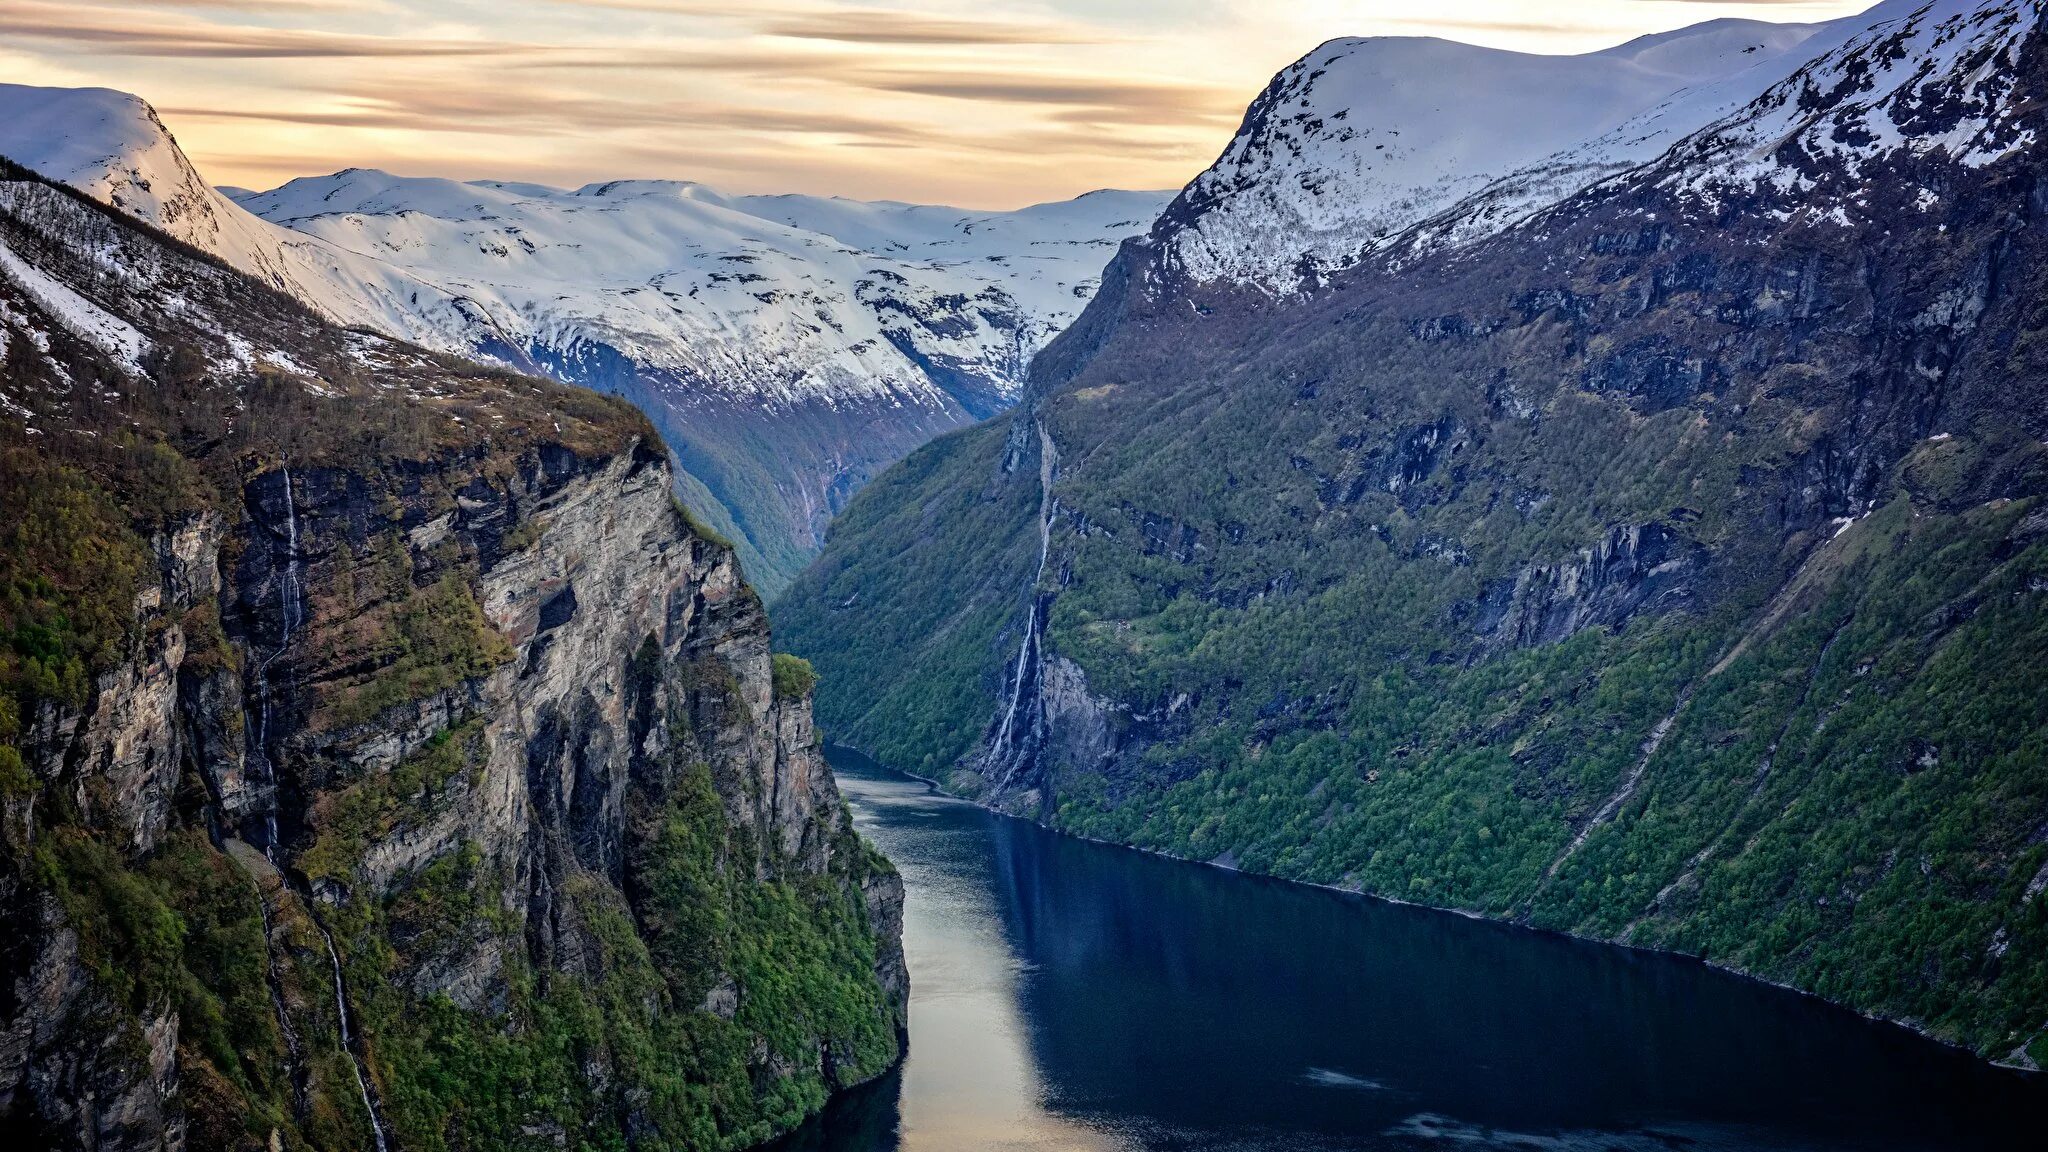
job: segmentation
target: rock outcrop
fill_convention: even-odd
[[[11,172],[0,184],[1,348],[0,492],[16,522],[0,551],[0,634],[12,643],[0,661],[0,1132],[22,1147],[105,1149],[743,1148],[767,1139],[897,1059],[906,997],[899,877],[855,832],[821,754],[808,694],[777,693],[766,616],[728,546],[694,524],[673,498],[669,459],[643,418],[623,403],[332,329],[291,302],[61,191]]]

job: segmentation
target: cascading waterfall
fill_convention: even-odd
[[[282,571],[277,578],[281,625],[279,644],[256,665],[254,677],[256,698],[254,753],[261,767],[263,784],[270,789],[270,798],[265,811],[264,854],[274,862],[280,837],[276,811],[276,772],[268,750],[268,732],[272,701],[269,670],[289,648],[294,634],[303,621],[303,590],[299,570],[301,564],[295,495],[288,460],[284,460],[281,467],[285,497],[286,547]]]
[[[1052,524],[1059,510],[1053,491],[1057,467],[1057,449],[1041,419],[1035,423],[1040,443],[1041,510],[1040,515],[1041,542],[1040,555],[1030,587],[1031,600],[1026,629],[1012,676],[1010,697],[1001,722],[990,744],[988,761],[1003,766],[999,786],[1007,786],[1025,760],[1028,748],[1020,746],[1022,737],[1018,730],[1018,718],[1035,695],[1036,677],[1030,674],[1042,642],[1043,615],[1046,605],[1038,590],[1048,562]]]
[[[297,1031],[292,1025],[284,994],[284,985],[272,944],[274,930],[267,899],[260,885],[252,874],[249,878],[255,896],[263,933],[268,982],[281,1035],[285,1044],[293,1088],[295,1110],[302,1115],[305,1110],[305,1085],[303,1072],[304,1064]]]
[[[350,1024],[346,988],[342,965],[331,934],[325,925],[315,916],[314,922],[322,937],[330,960],[335,988],[336,1008],[343,1047],[350,1057],[352,1070],[370,1123],[376,1152],[388,1152],[388,1145],[363,1066],[362,1057],[356,1052]]]
[[[272,667],[288,651],[305,618],[300,539],[294,484],[288,460],[280,461],[285,501],[283,563],[275,569],[280,616],[280,631],[277,646],[255,665],[254,753],[270,795],[265,814],[263,854],[275,864],[280,840],[276,798],[277,776],[268,745],[273,694],[270,677]],[[351,1068],[370,1123],[376,1152],[389,1152],[387,1140],[351,1026],[346,985],[338,950],[326,925],[313,917],[329,957],[335,989],[335,1003],[342,1046],[350,1058]],[[282,1001],[281,985],[272,956],[271,975],[288,1046],[297,1060],[297,1038],[290,1028]],[[267,907],[263,912],[267,943],[270,929]]]

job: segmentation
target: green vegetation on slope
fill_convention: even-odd
[[[739,851],[707,767],[688,766],[659,819],[655,842],[635,867],[635,888],[648,894],[636,911],[611,887],[579,874],[560,895],[559,915],[573,921],[589,949],[581,972],[537,971],[526,960],[517,925],[500,907],[507,882],[472,847],[436,859],[396,885],[383,902],[357,901],[321,912],[336,935],[363,1030],[376,1041],[372,1059],[386,1120],[400,1146],[430,1152],[461,1148],[611,1147],[626,1127],[637,1133],[635,1146],[653,1149],[735,1149],[755,1145],[822,1107],[830,1085],[818,1061],[818,1037],[826,1037],[845,1083],[875,1075],[895,1057],[895,1041],[870,973],[876,945],[857,898],[861,870],[884,867],[844,828],[837,873],[758,883],[737,861]],[[492,940],[507,966],[508,1001],[485,1009],[463,1009],[443,993],[421,997],[400,981],[442,956],[469,956]],[[766,1036],[774,1060],[795,1071],[757,1090],[753,1035]],[[733,979],[729,1012],[698,1011],[725,972]],[[359,853],[366,841],[338,828],[328,834],[353,841],[332,855]],[[442,760],[459,739],[422,756]],[[591,1077],[590,1061],[602,1061],[603,1075]]]
[[[123,649],[148,561],[146,548],[106,492],[80,470],[47,461],[27,447],[0,447],[0,508],[7,509],[7,522],[0,526],[0,796],[23,795],[36,787],[14,743],[22,737],[23,722],[46,700],[77,706],[85,702],[92,674],[106,669]]]
[[[2048,660],[2048,453],[2040,302],[2048,291],[2041,233],[2011,226],[2035,175],[1943,171],[1950,213],[1907,229],[1802,227],[1754,205],[1707,225],[1645,225],[1682,216],[1654,192],[1627,190],[1453,259],[1362,271],[1289,303],[1179,282],[1164,261],[1131,270],[1128,306],[1072,375],[1042,373],[1034,408],[921,451],[853,500],[821,558],[776,607],[784,641],[827,673],[818,712],[838,738],[967,792],[1089,836],[1578,933],[1680,950],[1925,1027],[1997,1059],[2048,1059],[2048,697],[2035,670]],[[1036,593],[1050,603],[1037,703],[1050,736],[985,763],[978,754],[1012,682],[1037,541],[1035,464],[1000,467],[1023,419],[1041,422],[1059,448],[1050,556]],[[1857,212],[1893,219],[1934,175],[1906,171],[1879,181]],[[1957,322],[1937,302],[1968,298],[1971,316]]]
[[[944,438],[920,449],[858,494],[832,526],[834,546],[803,575],[774,609],[778,638],[818,668],[817,712],[836,740],[862,747],[885,762],[935,776],[972,748],[981,734],[1007,658],[996,638],[1017,614],[1035,555],[1039,491],[1035,443],[1026,459],[1006,475],[1002,468],[1009,415]]]
[[[774,653],[772,660],[772,683],[776,699],[799,700],[810,695],[816,686],[818,678],[814,666],[808,661],[788,653]]]

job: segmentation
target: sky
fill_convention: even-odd
[[[687,178],[739,193],[793,192],[1003,208],[1068,197],[1099,187],[1176,188],[1209,164],[1234,131],[1245,107],[1273,73],[1328,38],[1351,35],[1432,35],[1531,52],[1593,51],[1643,34],[1726,16],[1809,22],[1857,12],[1872,0],[556,0],[0,0],[0,82],[121,88],[149,99],[210,181],[260,189],[345,167],[377,167],[404,174],[534,181],[568,187],[614,178]]]

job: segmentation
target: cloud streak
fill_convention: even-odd
[[[56,41],[101,52],[141,56],[235,59],[392,58],[502,55],[541,51],[533,46],[487,41],[399,38],[313,29],[226,25],[134,9],[44,3],[33,0],[0,0],[0,33]]]
[[[883,7],[776,3],[736,3],[731,0],[549,0],[555,5],[712,20],[768,36],[861,44],[983,47],[990,46],[1101,43],[1123,38],[1096,26],[1073,22],[1027,21],[970,13],[946,16]]]
[[[776,37],[881,45],[942,45],[955,46],[1056,45],[1106,42],[1107,36],[1068,26],[938,18],[884,10],[862,9],[842,11],[824,11],[778,17],[758,22],[757,29]]]
[[[171,9],[205,9],[231,12],[289,16],[313,13],[359,13],[391,10],[388,0],[151,0],[155,7]],[[129,7],[125,0],[74,0],[75,4],[98,7]]]
[[[211,179],[250,186],[361,163],[422,175],[530,180],[569,186],[627,175],[709,179],[735,191],[806,191],[998,207],[1050,200],[1098,187],[1177,187],[1215,156],[1271,73],[1331,35],[1429,33],[1553,51],[1596,47],[1707,15],[1772,13],[1804,19],[1840,13],[1865,0],[1666,1],[1565,0],[1538,11],[1522,0],[1442,0],[1427,9],[1335,0],[997,0],[355,0],[0,0],[0,55],[16,80],[115,86],[152,100]]]

